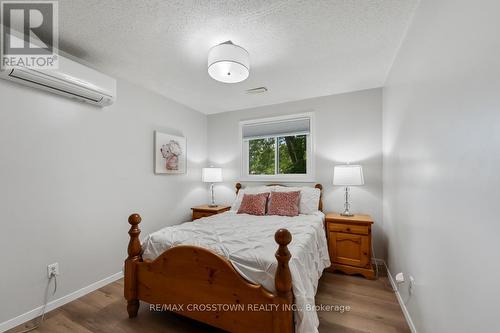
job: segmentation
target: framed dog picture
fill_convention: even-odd
[[[186,138],[155,131],[155,174],[182,174],[186,173]]]

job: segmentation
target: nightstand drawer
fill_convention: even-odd
[[[367,235],[369,234],[369,227],[367,226],[353,225],[341,224],[329,223],[328,226],[329,231],[338,232]]]
[[[206,212],[194,211],[192,215],[192,218],[193,220],[205,217],[208,217],[214,215],[214,213],[210,212]]]

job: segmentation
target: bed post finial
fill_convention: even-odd
[[[315,185],[315,189],[316,188],[320,190],[320,196],[319,200],[318,209],[319,211],[323,211],[323,205],[322,196],[323,192],[322,194],[323,186],[319,183]]]
[[[291,302],[292,294],[292,282],[291,273],[288,265],[291,255],[289,251],[287,245],[292,241],[292,236],[290,232],[286,229],[279,229],[275,234],[275,240],[279,245],[278,249],[275,255],[278,262],[278,266],[276,271],[275,280],[275,285],[278,296],[283,297],[289,298]]]
[[[137,287],[136,264],[137,263],[142,261],[141,252],[142,250],[141,245],[139,240],[140,230],[138,226],[141,221],[141,218],[139,214],[133,214],[129,216],[128,222],[131,226],[128,233],[130,237],[128,248],[128,256],[125,262],[125,282],[124,295],[127,300],[127,310],[130,318],[136,317],[139,309],[139,301],[137,297]]]
[[[241,183],[237,182],[239,183],[236,183],[235,188],[236,186],[236,194],[238,194],[242,186]]]
[[[133,214],[129,216],[128,221],[131,227],[128,233],[130,236],[128,247],[128,251],[129,259],[133,259],[135,257],[140,256],[141,250],[141,245],[139,239],[140,230],[138,226],[142,219],[139,214]]]

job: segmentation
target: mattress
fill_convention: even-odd
[[[274,239],[275,232],[282,227],[288,229],[292,235],[292,241],[288,247],[292,256],[289,265],[292,277],[292,284],[295,303],[299,311],[294,312],[295,329],[297,333],[318,332],[319,321],[315,308],[315,296],[319,279],[324,269],[330,265],[327,243],[324,228],[324,214],[320,212],[309,215],[301,215],[294,217],[272,216],[257,216],[227,212],[189,222],[164,228],[147,236],[142,245],[144,259],[153,260],[166,250],[177,245],[192,245],[207,248],[228,259],[239,273],[249,281],[261,285],[271,292],[275,292],[274,279],[277,263],[274,255],[278,246]]]

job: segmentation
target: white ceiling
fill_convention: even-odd
[[[215,113],[382,86],[418,0],[308,0],[199,1],[185,0],[168,1],[156,0],[65,0],[59,2],[59,18],[60,48],[109,74],[129,80],[204,113]],[[250,77],[242,83],[226,84],[214,81],[207,73],[207,52],[211,46],[229,40],[249,50],[251,65]],[[266,85],[268,93],[249,95],[244,90]]]

